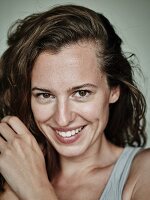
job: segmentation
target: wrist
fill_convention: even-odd
[[[26,196],[27,197],[21,200],[34,200],[32,199],[39,200],[58,200],[57,196],[56,195],[55,191],[51,184],[50,183],[46,185],[45,184],[42,186],[38,187],[33,191],[32,189],[32,192]]]

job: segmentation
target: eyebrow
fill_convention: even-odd
[[[42,88],[37,87],[33,87],[31,91],[39,90],[40,91],[46,92],[50,92],[50,90]]]
[[[93,88],[95,88],[96,90],[97,86],[95,85],[90,83],[86,83],[86,84],[81,85],[70,88],[69,90],[76,90],[88,87]]]
[[[69,89],[68,91],[72,91],[84,88],[89,87],[87,88],[91,87],[89,88],[95,88],[96,90],[97,86],[96,85],[89,83],[85,83],[87,84],[84,84],[70,88]],[[31,91],[40,90],[38,91],[47,92],[51,92],[51,90],[37,87],[33,87]]]

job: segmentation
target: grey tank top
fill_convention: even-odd
[[[118,160],[115,165],[111,175],[101,196],[99,200],[121,200],[122,198],[122,194],[125,183],[128,177],[128,176],[132,162],[135,156],[141,149],[141,148],[126,147],[121,154]]]

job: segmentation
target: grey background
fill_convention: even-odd
[[[111,22],[115,27],[118,33],[124,41],[123,47],[125,51],[135,53],[137,56],[144,75],[144,79],[140,78],[137,74],[137,79],[138,83],[144,94],[146,98],[148,106],[147,111],[147,124],[148,142],[147,146],[150,146],[150,94],[149,90],[150,74],[149,70],[148,70],[150,62],[150,1],[148,0],[87,0],[74,0],[70,1],[60,0],[0,0],[0,56],[6,48],[7,33],[8,29],[13,22],[19,18],[23,18],[31,13],[46,10],[51,7],[55,5],[70,3],[81,5],[88,7],[104,14]]]

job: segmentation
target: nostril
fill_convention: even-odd
[[[71,120],[70,116],[66,113],[65,114],[63,113],[57,113],[56,118],[55,116],[55,120],[58,126],[62,127],[67,126],[69,125]]]
[[[74,108],[71,102],[70,102],[68,97],[66,96],[62,96],[64,97],[58,97],[57,103],[55,109],[55,113],[54,118],[55,116],[55,121],[57,124],[57,126],[64,127],[70,125],[75,119],[75,115]]]

